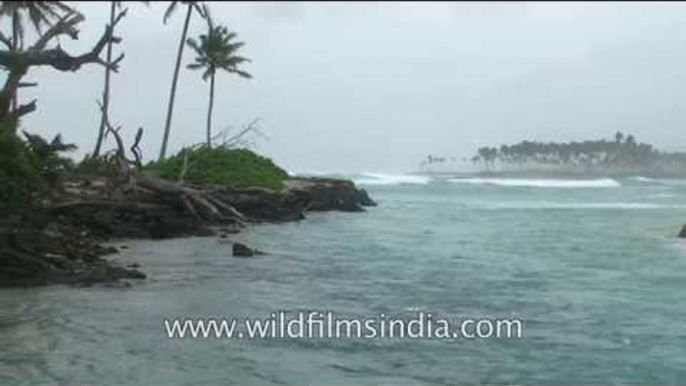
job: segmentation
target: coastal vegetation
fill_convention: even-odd
[[[190,183],[202,185],[213,184],[234,187],[259,187],[275,189],[282,189],[288,174],[271,160],[246,149],[214,148],[200,147],[195,149],[185,149],[175,155],[157,163],[150,164],[147,169],[157,173],[160,177],[172,180],[181,178]]]
[[[661,151],[651,144],[638,142],[634,135],[617,132],[612,139],[603,139],[565,142],[542,142],[526,140],[515,144],[504,144],[492,147],[488,146],[480,147],[476,154],[465,160],[485,172],[514,172],[535,173],[540,172],[619,175],[674,176],[684,176],[686,168],[686,153]],[[430,155],[422,163],[423,167],[448,163],[448,158]]]
[[[335,210],[355,212],[374,204],[366,192],[347,180],[293,178],[271,160],[250,150],[255,138],[264,137],[258,119],[234,129],[230,126],[214,134],[212,124],[216,75],[222,71],[245,79],[253,76],[243,67],[251,60],[238,54],[245,46],[236,33],[212,19],[208,6],[200,2],[175,2],[170,3],[164,16],[165,23],[179,6],[186,6],[186,18],[176,59],[159,158],[146,164],[140,146],[146,130],[139,126],[131,143],[124,143],[125,128],[117,124],[112,109],[110,90],[112,78],[124,59],[124,53],[115,54],[113,49],[122,45],[122,39],[113,33],[129,11],[123,2],[109,2],[109,21],[100,37],[90,51],[75,55],[63,49],[60,39],[77,39],[85,16],[64,2],[0,2],[0,68],[5,74],[0,91],[0,286],[15,283],[89,282],[146,277],[134,268],[119,266],[100,257],[116,252],[116,248],[100,246],[99,242],[122,238],[161,238],[217,235],[218,228],[233,232],[254,223],[302,220],[305,212]],[[21,88],[38,86],[23,80],[36,67],[69,73],[78,72],[85,65],[98,65],[106,69],[102,99],[95,102],[100,109],[100,124],[94,128],[95,147],[78,163],[65,155],[77,148],[60,134],[48,140],[22,126],[23,117],[38,110],[37,100],[22,102],[18,96]],[[188,144],[177,154],[167,157],[167,148],[184,46],[190,46],[197,56],[186,68],[202,71],[202,79],[210,83],[204,142]],[[192,14],[198,14],[207,24],[207,32],[196,38],[186,38]],[[32,42],[24,32],[28,22],[35,28]]]
[[[112,125],[110,93],[111,75],[117,72],[125,53],[114,54],[114,47],[122,44],[122,39],[114,35],[115,28],[126,16],[129,10],[123,2],[111,1],[109,5],[109,21],[104,32],[91,51],[76,56],[64,51],[59,43],[60,38],[77,39],[80,25],[86,18],[77,9],[63,2],[0,2],[0,17],[5,28],[0,30],[0,68],[6,73],[0,94],[0,145],[4,162],[0,163],[0,197],[6,209],[15,208],[14,202],[34,202],[58,185],[59,180],[71,177],[129,175],[140,172],[157,171],[164,178],[175,170],[178,160],[190,158],[187,180],[199,183],[220,183],[233,186],[246,186],[252,183],[265,187],[281,188],[284,172],[270,161],[248,150],[238,150],[251,144],[244,137],[261,132],[252,124],[236,133],[220,132],[226,139],[218,152],[206,152],[212,145],[211,116],[214,100],[216,74],[220,70],[248,78],[252,76],[240,66],[251,60],[236,54],[244,45],[233,32],[210,17],[209,7],[201,2],[170,2],[162,20],[166,23],[179,7],[186,6],[186,18],[175,65],[175,71],[161,146],[162,160],[166,151],[175,96],[184,45],[189,45],[199,56],[186,67],[192,70],[203,70],[202,79],[210,82],[210,96],[204,149],[194,146],[192,150],[185,149],[170,159],[168,163],[158,162],[143,170],[139,144],[144,131],[139,128],[134,145],[129,147],[122,142],[121,127]],[[22,117],[37,110],[37,100],[18,105],[20,88],[38,86],[23,80],[33,67],[46,67],[65,72],[77,72],[82,66],[95,64],[104,67],[105,80],[102,100],[97,102],[101,110],[100,124],[97,128],[95,148],[78,164],[61,154],[75,150],[74,146],[63,143],[61,134],[50,141],[19,129]],[[190,18],[195,12],[207,23],[207,32],[197,39],[187,38]],[[218,168],[204,168],[201,174],[197,165],[209,164],[231,166],[231,171],[218,172]],[[114,140],[114,148],[106,151],[104,146],[107,139]],[[33,34],[29,36],[25,31],[31,25]],[[272,165],[267,173],[262,165]]]

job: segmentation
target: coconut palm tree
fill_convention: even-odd
[[[109,112],[110,90],[111,66],[105,66],[105,82],[104,87],[101,120],[93,156],[97,157],[100,153],[103,141],[106,125],[106,117]],[[122,8],[123,1],[110,1],[110,20],[109,25],[114,27],[117,10]],[[107,45],[106,57],[106,61],[108,64],[112,62],[112,52],[113,42],[109,41]],[[148,5],[149,1],[141,1],[146,5]]]
[[[173,78],[172,81],[170,95],[165,124],[163,139],[160,152],[159,160],[165,159],[171,124],[172,116],[175,98],[176,89],[183,52],[191,17],[194,12],[198,14],[201,18],[206,18],[207,8],[199,1],[172,1],[165,13],[163,20],[165,24],[171,16],[177,10],[179,5],[185,5],[187,8],[181,39],[179,45]]]
[[[193,70],[203,70],[202,79],[205,81],[210,80],[208,111],[207,114],[206,140],[208,148],[211,147],[212,129],[212,114],[214,102],[215,82],[215,78],[218,70],[223,70],[229,73],[237,75],[244,78],[252,78],[251,74],[239,68],[242,63],[251,62],[247,58],[237,55],[237,52],[244,46],[244,42],[236,41],[238,36],[235,32],[231,32],[224,26],[214,26],[212,20],[208,16],[208,33],[199,36],[199,42],[192,38],[187,39],[187,44],[196,52],[197,56],[194,62],[186,67]]]

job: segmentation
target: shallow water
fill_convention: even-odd
[[[313,214],[300,223],[256,227],[229,240],[206,238],[127,242],[130,248],[116,259],[139,263],[150,279],[125,285],[104,285],[87,288],[57,287],[0,290],[0,384],[70,383],[125,384],[276,384],[448,384],[452,383],[541,384],[655,384],[686,383],[686,243],[673,237],[686,219],[686,181],[640,179],[552,182],[538,180],[458,182],[426,177],[371,174],[354,176],[381,205],[362,214],[333,213]],[[371,316],[399,314],[417,310],[450,316],[523,318],[526,328],[522,339],[443,340],[379,339],[169,340],[161,320],[172,316],[265,317],[278,310],[328,309],[337,313]],[[269,252],[269,256],[252,259],[231,258],[231,241],[241,241]]]

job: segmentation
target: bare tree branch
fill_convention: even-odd
[[[38,83],[36,82],[20,82],[19,84],[18,82],[17,88],[25,88],[34,87],[38,86]]]
[[[40,38],[30,49],[23,51],[0,50],[0,65],[12,69],[20,67],[39,66],[50,66],[61,71],[77,71],[83,64],[96,63],[117,71],[119,62],[123,59],[123,54],[110,64],[100,58],[101,52],[109,42],[117,43],[121,42],[121,38],[112,35],[113,28],[126,14],[126,9],[119,13],[113,25],[108,25],[103,34],[91,51],[78,56],[72,56],[63,50],[60,46],[50,49],[44,49],[52,39],[65,34],[73,39],[78,39],[78,31],[75,26],[84,20],[83,14],[71,13],[64,16]]]
[[[35,99],[30,102],[19,106],[10,113],[10,118],[16,121],[17,120],[21,117],[32,112],[36,110],[36,99]]]
[[[74,12],[69,12],[63,16],[49,29],[43,34],[39,38],[36,42],[29,50],[43,50],[52,39],[65,34],[74,40],[78,40],[78,31],[75,26],[85,20],[85,18],[82,14]]]
[[[261,118],[257,118],[252,121],[243,127],[239,132],[225,140],[218,147],[233,148],[241,146],[245,146],[248,147],[252,146],[252,142],[246,139],[248,134],[254,134],[264,138],[268,137],[260,130],[259,124],[262,120]]]
[[[8,38],[1,30],[0,33],[0,42],[4,44],[8,50],[11,50],[13,48],[12,39]]]
[[[143,129],[144,128],[140,127],[137,132],[134,143],[129,150],[134,154],[135,160],[135,165],[138,171],[142,170],[142,153],[139,146],[141,140],[143,135]]]

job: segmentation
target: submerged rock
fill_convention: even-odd
[[[258,255],[264,255],[265,253],[256,249],[253,249],[241,243],[234,243],[233,245],[232,252],[234,257],[252,257]]]
[[[678,236],[678,237],[682,238],[686,238],[686,225],[684,225],[681,230]]]

